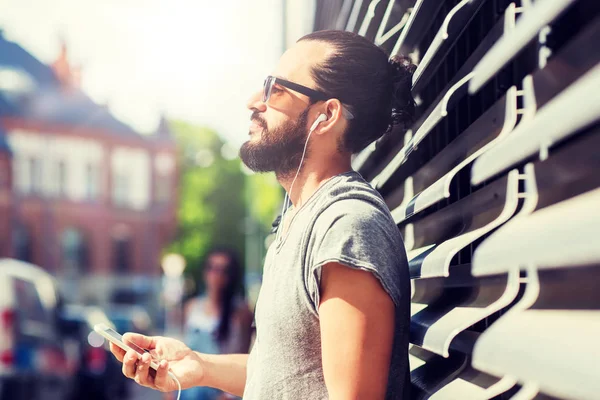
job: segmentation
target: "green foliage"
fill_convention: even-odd
[[[246,212],[244,193],[247,178],[241,171],[239,159],[229,160],[224,158],[221,153],[225,144],[215,131],[180,121],[172,121],[171,128],[179,148],[180,183],[179,188],[178,223],[178,232],[174,241],[167,247],[166,252],[174,252],[182,254],[187,261],[186,274],[199,278],[203,258],[210,248],[217,245],[232,247],[238,251],[242,260],[244,256],[244,238],[243,223]]]
[[[274,174],[255,174],[249,176],[248,189],[248,203],[251,214],[261,226],[271,226],[273,220],[280,211],[283,190],[277,181]]]
[[[193,277],[202,287],[202,263],[208,250],[215,246],[226,246],[237,250],[248,271],[256,273],[261,272],[265,251],[265,239],[270,231],[272,222],[278,214],[282,199],[282,189],[276,180],[274,174],[248,174],[238,157],[230,160],[222,156],[232,151],[223,151],[223,146],[227,146],[215,131],[180,121],[173,121],[170,126],[179,148],[178,160],[180,171],[178,215],[178,231],[175,239],[164,251],[183,254],[187,262],[186,275]]]

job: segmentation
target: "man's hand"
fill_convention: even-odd
[[[157,390],[165,392],[177,390],[178,386],[174,379],[167,374],[169,370],[177,377],[183,389],[201,385],[204,373],[203,363],[199,355],[191,350],[183,343],[174,339],[163,337],[148,337],[133,333],[126,333],[123,338],[124,343],[132,343],[151,352],[140,357],[136,351],[125,351],[112,343],[110,345],[111,351],[118,360],[123,363],[122,370],[124,375],[134,380],[139,384]],[[157,372],[149,366],[152,357],[159,366]]]

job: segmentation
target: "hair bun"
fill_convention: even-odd
[[[417,66],[413,64],[410,58],[403,56],[395,55],[390,58],[388,62],[390,69],[392,80],[393,89],[391,109],[391,125],[401,125],[405,129],[409,128],[413,121],[415,113],[415,103],[411,93],[412,85],[412,76]]]

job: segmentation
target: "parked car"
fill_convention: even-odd
[[[123,399],[127,398],[127,380],[121,371],[121,365],[110,353],[103,337],[93,331],[93,325],[100,323],[115,328],[106,315],[100,308],[92,306],[68,305],[63,308],[61,318],[65,326],[68,326],[68,336],[71,343],[71,353],[78,357],[78,369],[75,375],[75,384],[70,399],[75,400],[85,399],[90,400],[102,400]]]
[[[60,304],[57,286],[51,275],[35,265],[11,259],[0,259],[0,399],[21,400],[63,400],[69,396],[72,386],[72,375],[76,365],[70,363],[65,351],[63,336],[63,327],[58,315]]]

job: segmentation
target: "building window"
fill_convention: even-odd
[[[154,198],[156,203],[165,203],[169,202],[171,195],[172,176],[173,176],[175,168],[175,161],[173,156],[167,153],[158,153],[154,159],[155,177],[155,189]]]
[[[156,179],[155,186],[155,199],[157,203],[168,203],[170,198],[171,186],[171,181],[170,176],[166,175],[158,175]]]
[[[125,273],[130,272],[131,268],[131,242],[129,237],[114,237],[113,240],[113,262],[114,268],[117,273]]]
[[[78,229],[70,228],[64,231],[61,238],[62,251],[63,271],[69,276],[76,276],[83,272],[89,270],[88,247],[84,236]]]
[[[66,197],[67,193],[67,171],[66,164],[64,160],[60,160],[62,161],[59,161],[57,166],[58,172],[58,196],[61,197]]]
[[[87,164],[85,173],[86,179],[86,200],[94,200],[98,198],[99,192],[99,173],[98,169],[95,165],[91,164]]]
[[[30,183],[31,193],[36,194],[42,194],[42,180],[41,161],[39,158],[33,157],[29,159],[29,165]]]
[[[13,253],[14,258],[22,261],[29,262],[33,262],[32,255],[32,243],[31,236],[28,230],[24,227],[22,225],[18,225],[13,231],[12,237]]]
[[[124,171],[115,171],[113,175],[113,184],[112,182],[113,189],[113,201],[115,205],[120,206],[128,206],[129,200],[129,190],[130,185],[129,178],[128,174]]]
[[[6,160],[2,158],[2,155],[0,155],[0,189],[6,189],[10,188],[10,169],[11,171],[10,165],[10,161]]]

